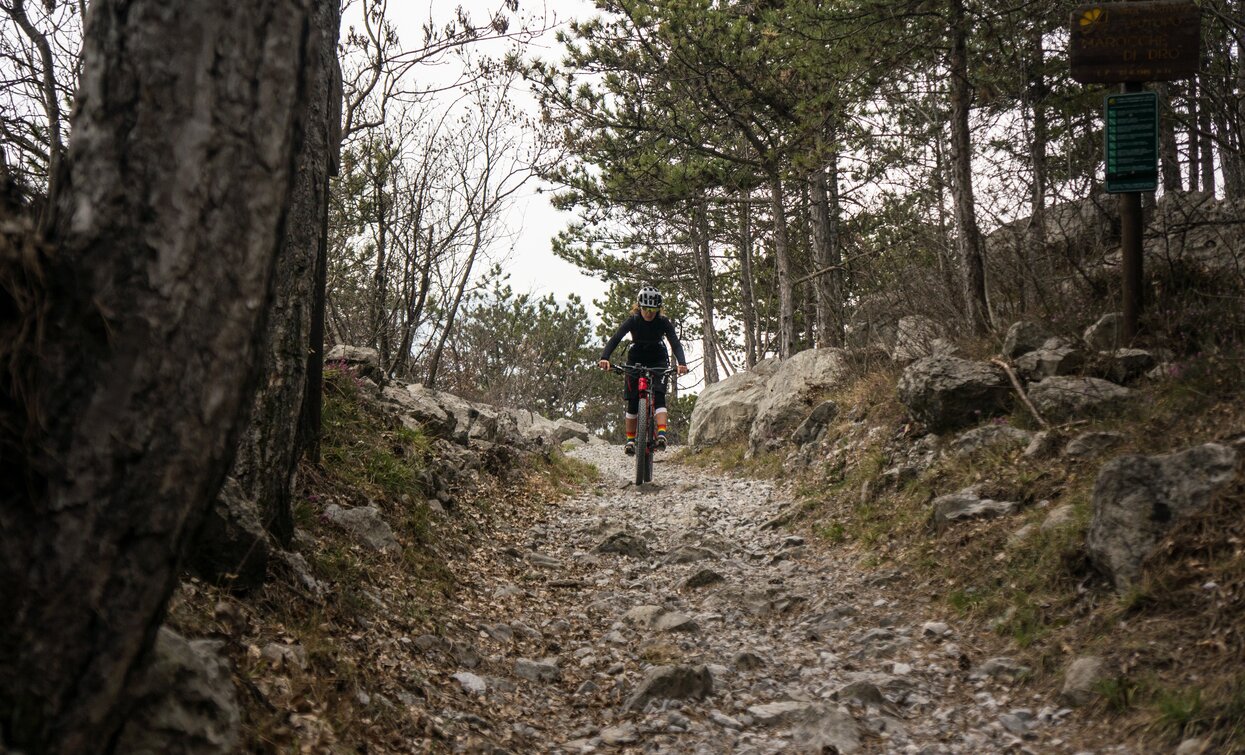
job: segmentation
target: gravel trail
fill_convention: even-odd
[[[983,657],[953,626],[933,618],[930,602],[898,593],[891,574],[866,572],[829,546],[790,534],[772,523],[791,505],[770,482],[722,477],[659,456],[652,486],[632,486],[633,461],[616,446],[588,445],[573,454],[599,467],[602,478],[583,493],[547,507],[510,542],[493,543],[471,555],[470,578],[456,621],[464,636],[445,650],[459,660],[441,718],[454,731],[468,723],[475,736],[450,736],[461,750],[487,749],[486,742],[514,752],[776,753],[783,752],[894,753],[1076,753],[1065,718],[1071,713],[1015,684],[1027,671],[1010,659]]]

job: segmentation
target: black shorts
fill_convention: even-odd
[[[624,384],[624,397],[627,413],[634,415],[639,412],[639,401],[638,378],[626,374]],[[655,379],[650,382],[650,395],[654,407],[658,409],[666,407],[666,380]],[[664,368],[668,367],[668,363],[655,365],[645,365],[647,366]]]

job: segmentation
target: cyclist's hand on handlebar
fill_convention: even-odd
[[[598,365],[600,369],[608,371],[611,367],[611,364],[609,360],[603,360],[598,361]]]
[[[688,369],[687,365],[683,364],[678,364],[677,371],[678,375],[685,375],[688,373]]]

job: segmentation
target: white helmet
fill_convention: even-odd
[[[637,300],[640,307],[660,308],[662,304],[662,297],[656,288],[650,285],[646,285],[639,290]]]

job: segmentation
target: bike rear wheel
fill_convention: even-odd
[[[650,447],[648,441],[650,419],[648,409],[648,397],[642,395],[639,400],[639,409],[637,421],[637,432],[635,440],[635,452],[636,472],[635,479],[637,487],[651,478],[651,466]]]

